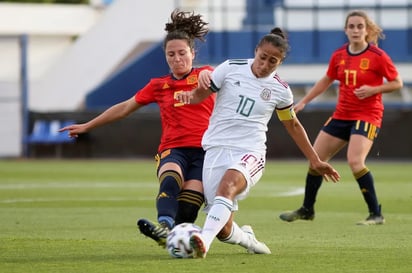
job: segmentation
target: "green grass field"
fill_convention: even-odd
[[[89,273],[116,272],[154,272],[175,273],[194,272],[291,272],[295,273],[390,272],[412,272],[412,162],[369,162],[368,166],[373,172],[386,223],[381,226],[356,226],[356,222],[367,217],[367,210],[357,186],[345,162],[332,162],[341,173],[343,179],[338,184],[324,183],[318,198],[315,221],[286,223],[278,219],[279,212],[298,208],[302,202],[304,179],[307,167],[305,161],[269,161],[263,178],[252,191],[248,199],[241,202],[236,218],[239,225],[252,224],[258,239],[266,242],[272,251],[272,255],[253,255],[245,253],[243,248],[215,241],[206,259],[171,259],[164,249],[137,232],[136,219],[143,217],[155,220],[154,198],[158,187],[155,176],[154,162],[142,160],[86,160],[82,161],[50,160],[0,160],[0,272],[37,272],[85,272]],[[196,224],[202,225],[204,217],[202,212]]]

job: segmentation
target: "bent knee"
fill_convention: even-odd
[[[223,177],[217,190],[216,195],[225,197],[233,200],[234,197],[239,194],[245,190],[247,186],[247,182],[243,174],[236,170],[228,170]]]
[[[365,166],[365,161],[358,157],[348,157],[347,160],[349,166],[352,172],[356,172],[363,169]]]

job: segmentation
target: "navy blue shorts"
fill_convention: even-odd
[[[324,125],[322,129],[325,132],[333,136],[344,140],[349,141],[351,134],[357,134],[362,135],[373,141],[377,138],[380,128],[374,125],[364,121],[358,120],[340,120],[329,118],[327,122]]]
[[[202,181],[202,173],[204,157],[205,153],[202,148],[174,148],[172,149],[168,149],[156,155],[157,166],[157,170],[166,163],[171,162],[175,163],[179,165],[182,171],[185,180],[195,179]]]

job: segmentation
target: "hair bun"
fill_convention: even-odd
[[[280,28],[278,27],[273,28],[270,32],[272,34],[277,35],[281,37],[286,40],[287,38],[287,36],[285,32]]]

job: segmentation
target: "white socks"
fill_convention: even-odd
[[[236,222],[233,221],[232,232],[227,238],[221,240],[222,242],[232,244],[237,244],[245,248],[248,248],[251,244],[250,238],[250,234],[245,232],[238,226]]]
[[[202,237],[206,247],[206,251],[208,251],[212,242],[216,236],[225,225],[229,219],[231,215],[233,207],[233,201],[221,196],[215,197],[213,205],[210,210],[206,218],[202,231]],[[236,227],[242,232],[239,227]]]

